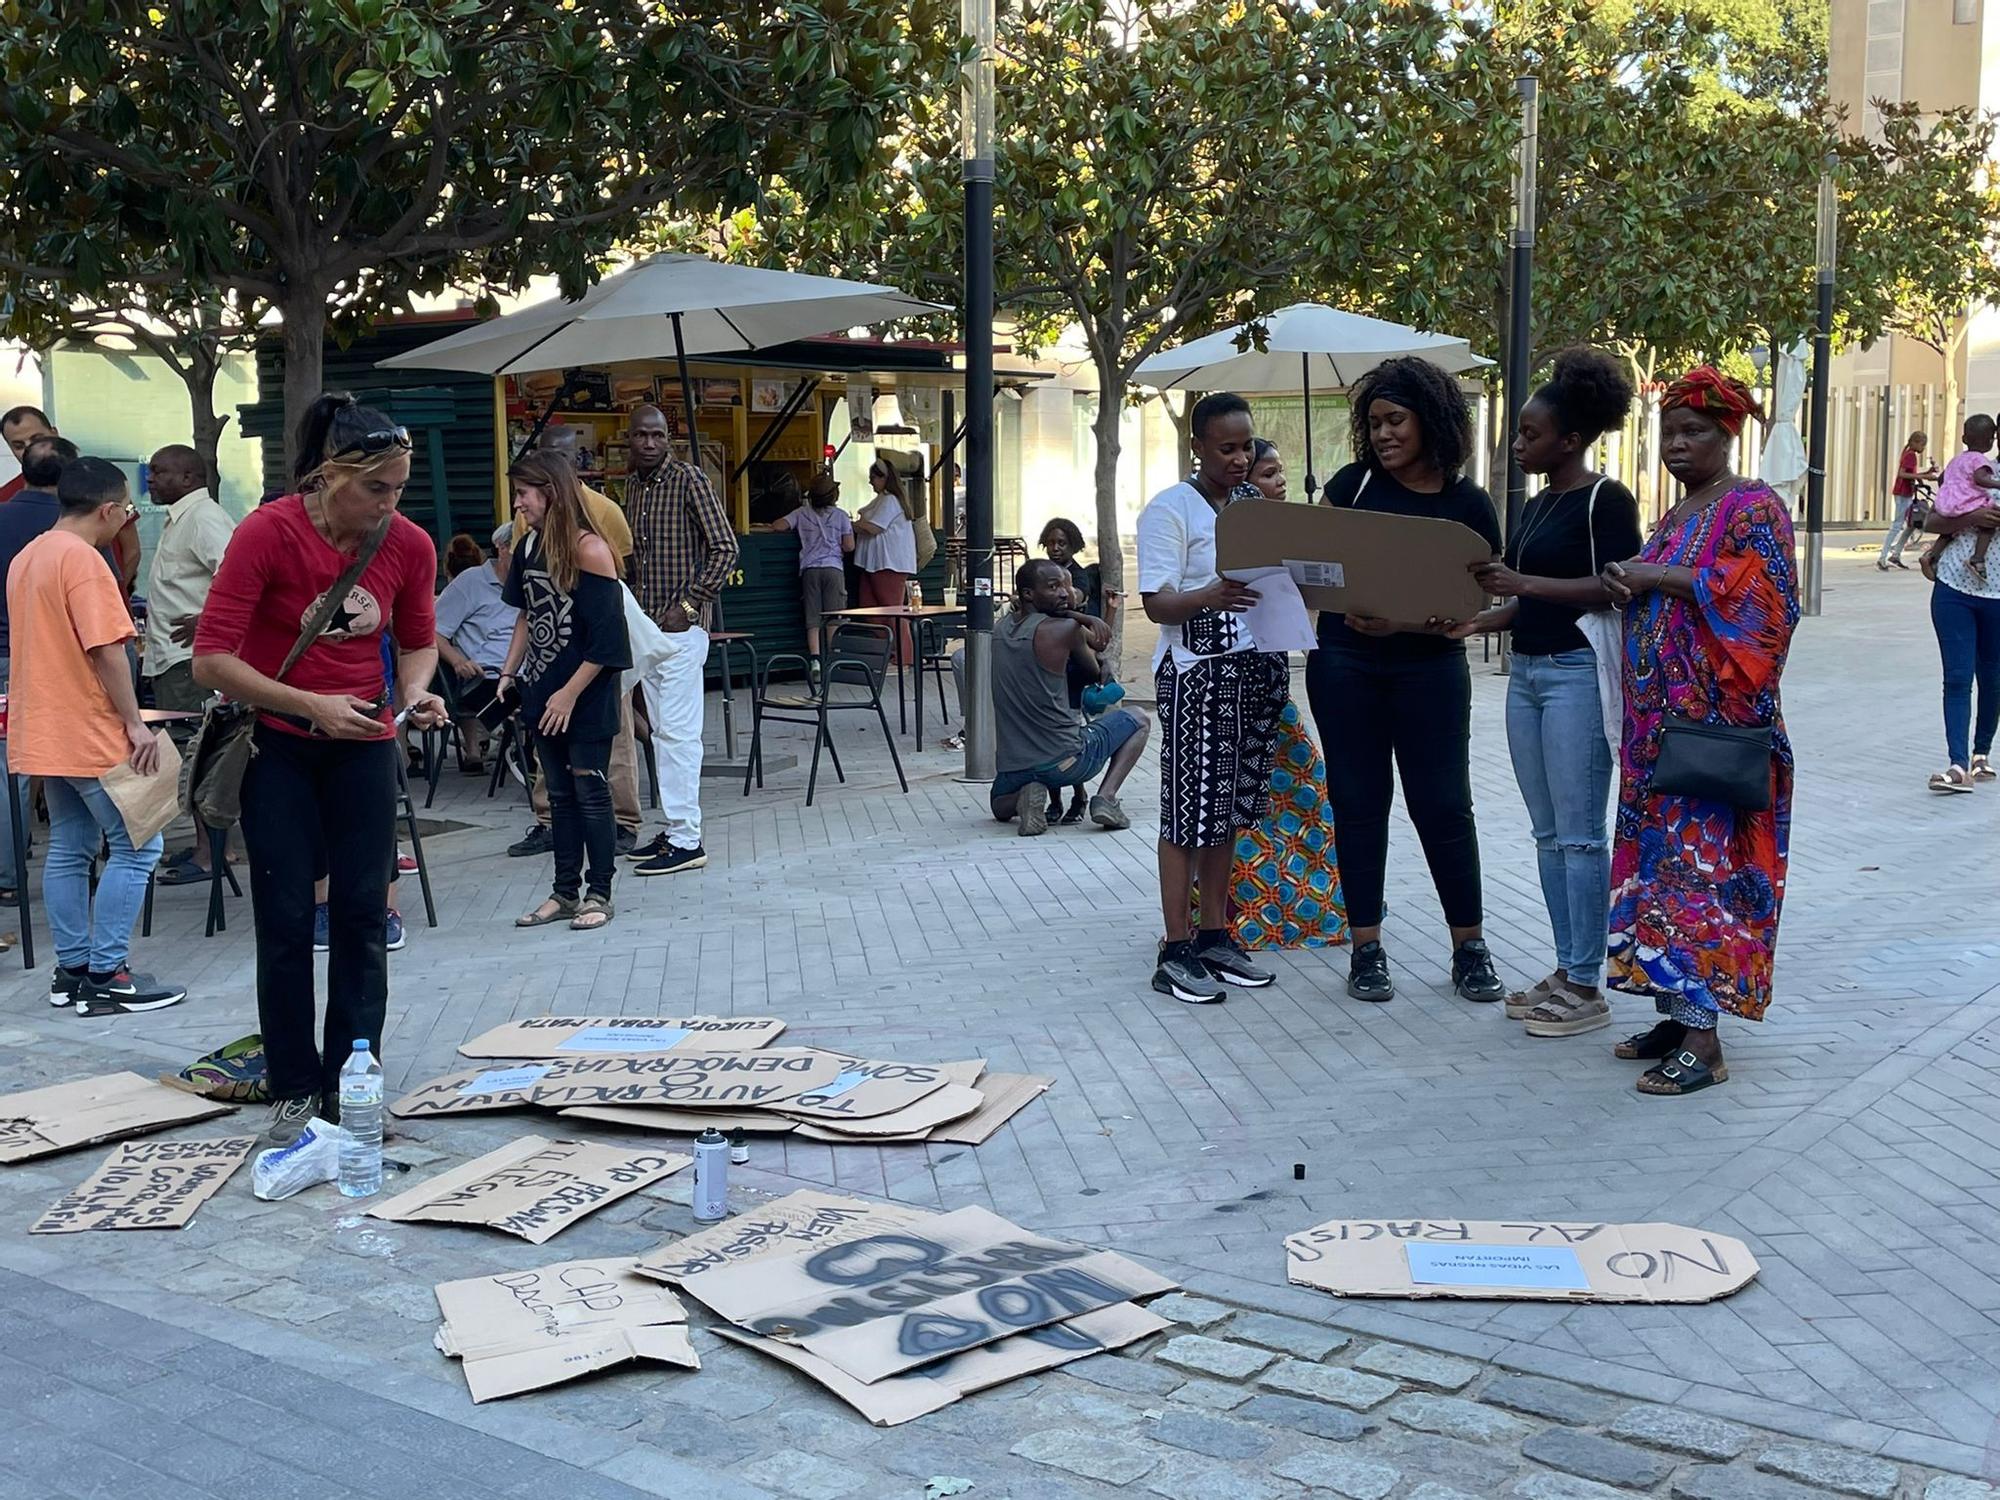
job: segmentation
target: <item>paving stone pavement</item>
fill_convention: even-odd
[[[819,1184],[938,1208],[983,1203],[1031,1227],[1121,1249],[1179,1277],[1173,1334],[981,1395],[899,1429],[879,1431],[793,1374],[714,1337],[696,1309],[701,1373],[639,1369],[478,1408],[432,1343],[434,1282],[581,1256],[636,1253],[690,1227],[684,1182],[621,1200],[539,1248],[494,1233],[372,1221],[326,1190],[262,1205],[240,1176],[181,1232],[27,1237],[26,1225],[102,1158],[94,1149],[0,1171],[0,1498],[133,1495],[917,1497],[933,1475],[971,1478],[974,1500],[1060,1496],[1267,1497],[1787,1500],[1814,1494],[1984,1500],[2000,1387],[2000,999],[1994,858],[2000,791],[1936,800],[1921,785],[1938,760],[1937,678],[1921,583],[1842,552],[1829,561],[1826,617],[1803,624],[1785,689],[1800,768],[1790,894],[1771,1019],[1731,1030],[1732,1082],[1689,1101],[1642,1100],[1607,1043],[1651,1018],[1627,999],[1611,1032],[1542,1043],[1448,993],[1448,942],[1406,823],[1392,845],[1390,941],[1404,993],[1388,1007],[1343,1000],[1344,953],[1279,955],[1280,985],[1207,1010],[1171,1005],[1146,989],[1156,924],[1152,758],[1130,788],[1131,832],[1059,831],[1025,842],[981,819],[982,797],[935,748],[911,755],[912,791],[900,795],[872,735],[841,727],[848,782],[803,807],[803,767],[747,798],[723,781],[707,785],[709,869],[669,880],[620,879],[618,919],[601,935],[509,929],[544,888],[546,863],[503,858],[526,806],[450,775],[428,845],[441,926],[428,930],[409,881],[410,946],[392,958],[390,1087],[448,1070],[458,1042],[503,1020],[544,1012],[780,1014],[793,1041],[1054,1075],[1058,1086],[982,1148],[755,1144],[741,1193]],[[1740,1295],[1706,1307],[1343,1301],[1285,1284],[1280,1238],[1328,1216],[1665,1218],[1743,1236],[1764,1273]],[[254,1028],[248,903],[231,900],[228,934],[201,937],[202,892],[164,891],[138,964],[189,983],[193,999],[161,1014],[87,1022],[45,1006],[45,980],[0,954],[0,1090],[130,1066],[149,1074]],[[1500,720],[1505,683],[1475,659],[1474,761],[1492,940],[1504,972],[1526,982],[1547,968],[1547,928]],[[521,1133],[522,1118],[476,1116],[411,1125],[388,1153],[424,1175]]]

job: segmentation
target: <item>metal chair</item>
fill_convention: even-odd
[[[766,719],[815,727],[816,732],[805,805],[812,805],[822,747],[827,752],[838,780],[844,783],[845,776],[829,730],[831,714],[842,711],[871,711],[876,715],[900,785],[906,795],[909,789],[881,700],[895,639],[893,626],[849,623],[835,627],[818,686],[812,686],[810,660],[800,653],[780,653],[762,662],[753,701],[753,734],[745,771],[744,796],[749,796],[753,776],[762,787],[762,731]],[[768,682],[773,669],[794,662],[806,675],[806,691],[773,693]],[[858,689],[866,696],[836,695],[841,688]]]
[[[997,601],[1013,595],[1015,584],[1015,576],[1019,567],[1030,561],[1030,553],[1024,540],[1017,537],[999,537],[995,539],[993,556],[994,578],[994,596]]]
[[[438,923],[421,836],[419,831],[414,802],[403,757],[396,756],[397,769],[399,814],[405,820],[426,911],[427,925],[435,929]]]
[[[923,723],[923,678],[926,671],[930,672],[935,683],[941,720],[948,726],[951,721],[947,706],[946,682],[951,660],[950,643],[963,637],[964,627],[938,618],[925,617],[917,620],[916,700],[917,706],[916,748],[921,752]]]

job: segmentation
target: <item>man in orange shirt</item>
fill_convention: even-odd
[[[49,994],[53,1005],[75,1004],[80,1015],[101,1016],[162,1008],[185,999],[185,989],[131,974],[127,961],[132,930],[164,842],[159,833],[135,847],[102,778],[123,763],[142,775],[160,774],[158,742],[140,715],[125,648],[135,632],[122,592],[96,550],[116,538],[134,512],[124,474],[109,461],[84,456],[64,468],[56,486],[60,512],[53,527],[24,546],[8,570],[6,582],[10,633],[9,764],[14,774],[42,776],[51,824],[42,891],[58,956]],[[102,840],[111,850],[93,899],[89,873]]]

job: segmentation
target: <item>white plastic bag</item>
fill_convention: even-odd
[[[292,1144],[259,1152],[253,1162],[253,1192],[258,1199],[269,1201],[285,1199],[313,1185],[335,1181],[338,1177],[340,1148],[344,1134],[341,1128],[315,1116]]]

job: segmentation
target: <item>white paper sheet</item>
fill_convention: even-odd
[[[1258,591],[1259,601],[1242,615],[1243,622],[1260,651],[1308,651],[1315,648],[1317,640],[1311,617],[1296,582],[1284,566],[1244,569],[1228,575]]]

